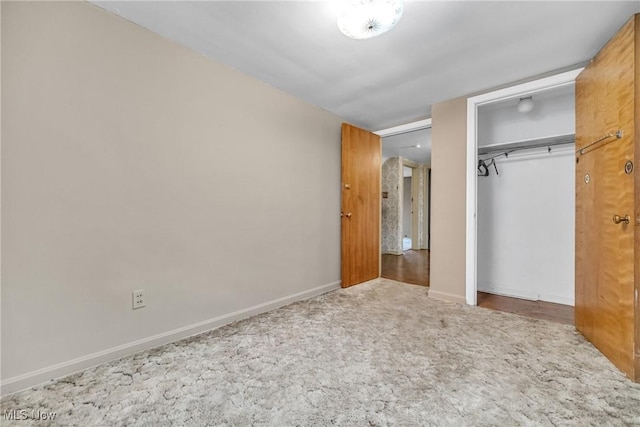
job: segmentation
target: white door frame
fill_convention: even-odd
[[[382,138],[426,129],[430,129],[432,126],[432,118],[424,119],[389,128],[383,129],[373,132],[374,134],[378,135]],[[418,166],[418,164],[407,159],[400,157],[401,163],[401,167],[406,166],[411,167],[414,171]],[[415,222],[412,214],[412,248],[416,239],[414,239],[414,226]],[[399,226],[401,227],[402,223],[402,218],[398,218],[400,222]],[[403,247],[403,243],[401,239],[400,244],[401,249]],[[414,192],[412,187],[412,197],[414,197]],[[382,234],[382,225],[380,231]],[[382,222],[382,214],[380,217]],[[412,185],[414,180],[412,178]]]
[[[409,123],[393,127],[379,130],[374,132],[373,133],[378,135],[382,137],[386,137],[406,133],[413,132],[418,130],[427,129],[431,128],[433,119],[429,118]]]
[[[524,97],[542,91],[574,84],[576,78],[584,68],[574,70],[480,95],[472,97],[467,99],[467,156],[466,179],[466,275],[465,279],[466,293],[466,304],[471,305],[477,305],[477,175],[477,122],[478,108],[481,106],[509,99]]]

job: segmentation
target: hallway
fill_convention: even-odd
[[[429,278],[430,250],[408,250],[403,252],[403,255],[382,254],[382,277],[407,283],[429,287]]]

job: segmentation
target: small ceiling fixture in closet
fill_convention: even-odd
[[[518,112],[523,113],[527,113],[532,111],[534,107],[534,104],[531,96],[528,97],[520,98],[519,103],[518,101],[517,108]]]

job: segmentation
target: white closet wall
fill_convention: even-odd
[[[549,154],[546,147],[520,151],[496,158],[499,175],[490,167],[490,176],[478,178],[478,291],[510,296],[574,305],[574,251],[575,207],[574,177],[575,169],[574,144],[554,146]],[[560,93],[548,93],[534,98],[536,110],[529,114],[518,113],[515,108],[516,101],[488,107],[488,111],[479,111],[479,146],[485,146],[574,132],[574,95],[572,90],[563,89]],[[485,158],[500,154],[498,151],[478,157]]]
[[[489,105],[480,108],[478,119],[478,147],[497,144],[550,136],[575,133],[575,92],[573,87],[568,87],[533,96],[534,106],[533,111],[524,114],[516,111],[517,99]]]

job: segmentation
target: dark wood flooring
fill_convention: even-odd
[[[521,315],[529,317],[553,321],[565,324],[574,325],[574,307],[570,306],[542,301],[533,301],[496,295],[482,292],[478,292],[477,301],[477,305],[482,307]]]
[[[574,325],[574,307],[541,301],[533,301],[479,292],[477,302],[479,306],[491,309],[513,313],[529,317],[553,321],[565,324]],[[400,255],[382,254],[382,277],[407,283],[425,286],[429,287],[430,259],[430,250],[409,250]]]
[[[409,250],[400,255],[382,254],[382,277],[407,283],[425,286],[429,286],[429,280],[430,250]]]

